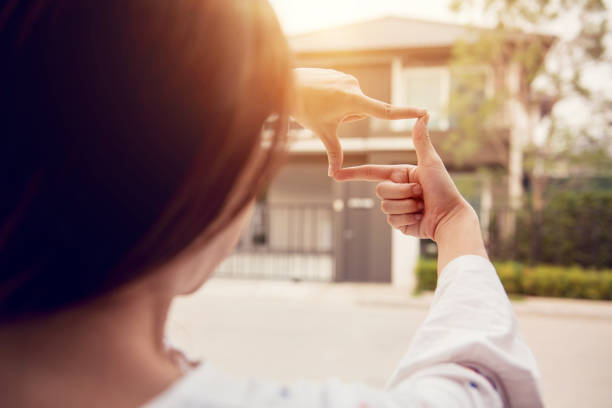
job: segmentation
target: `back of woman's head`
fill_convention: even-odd
[[[0,7],[0,172],[2,195],[0,202],[0,323],[49,313],[103,294],[164,264],[195,242],[213,235],[252,198],[273,171],[284,142],[284,127],[291,76],[288,48],[275,17],[266,0],[116,0],[94,1],[70,0],[10,0]],[[233,188],[253,155],[263,155],[250,175],[249,189],[238,192]],[[260,137],[263,125],[271,115],[278,115],[269,144],[263,149]]]

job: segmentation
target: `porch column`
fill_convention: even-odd
[[[396,105],[401,105],[405,104],[405,97],[404,92],[403,77],[402,73],[403,69],[403,65],[401,57],[393,57],[391,64],[391,104]],[[403,131],[407,129],[406,122],[405,120],[390,121],[390,128],[395,131]]]
[[[393,286],[405,288],[413,290],[416,284],[415,271],[419,256],[420,240],[411,236],[407,236],[393,227],[391,241],[391,278]],[[403,63],[401,57],[396,57],[392,59],[391,70],[391,103],[400,105],[405,103],[406,96],[403,80]],[[406,121],[391,121],[391,129],[397,131],[404,131],[408,129]]]
[[[528,116],[525,108],[521,102],[521,72],[517,64],[513,64],[510,68],[508,78],[508,88],[512,96],[509,102],[509,117],[511,126],[510,133],[510,146],[508,170],[508,194],[509,210],[506,219],[506,224],[502,229],[502,238],[506,240],[513,237],[515,232],[517,211],[521,208],[523,190],[522,186],[523,168],[523,149],[526,137],[530,132]]]
[[[393,227],[392,232],[392,245],[391,252],[392,260],[391,264],[392,272],[392,282],[393,286],[406,288],[412,291],[415,287],[416,282],[415,275],[415,271],[419,256],[420,239],[405,235]]]

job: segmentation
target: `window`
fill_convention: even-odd
[[[448,122],[447,107],[449,98],[450,86],[450,73],[447,67],[410,67],[402,69],[400,78],[394,79],[399,82],[393,85],[397,87],[398,97],[394,102],[398,104],[421,107],[426,108],[430,114],[430,128],[435,129],[444,130],[448,129]],[[415,120],[403,120],[392,123],[392,129],[400,131],[411,129]]]

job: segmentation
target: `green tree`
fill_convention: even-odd
[[[466,160],[484,146],[501,160],[510,151],[510,159],[505,170],[519,180],[523,172],[529,177],[532,188],[531,201],[534,211],[539,212],[544,204],[544,192],[551,172],[562,171],[573,175],[602,173],[612,168],[610,157],[612,114],[612,103],[604,88],[585,80],[593,76],[593,72],[606,66],[610,67],[611,59],[605,45],[609,36],[608,7],[603,0],[453,0],[451,8],[456,11],[479,10],[497,22],[495,29],[475,29],[454,47],[451,65],[453,82],[449,112],[453,127],[447,145],[457,161]],[[562,114],[570,103],[579,107],[588,120],[573,124],[571,118]],[[545,35],[540,33],[563,26],[565,32],[558,36]],[[517,134],[500,137],[500,133],[512,128]],[[513,159],[515,164],[520,169],[512,169]]]

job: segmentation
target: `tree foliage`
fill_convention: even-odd
[[[562,265],[571,265],[578,264],[586,267],[607,268],[612,268],[612,231],[609,227],[612,223],[612,191],[589,191],[583,192],[567,191],[555,194],[540,214],[524,211],[519,218],[519,226],[515,240],[514,259],[533,264],[544,263]]]
[[[505,139],[500,136],[500,130],[509,128],[507,109],[511,94],[531,114],[539,119],[539,123],[530,123],[530,129],[540,129],[526,136],[525,153],[525,170],[529,173],[548,173],[562,166],[573,171],[601,172],[612,168],[610,158],[612,103],[604,90],[585,80],[599,67],[612,62],[606,47],[606,39],[610,37],[607,6],[603,0],[455,0],[450,7],[457,12],[480,7],[483,14],[491,17],[498,23],[494,29],[475,29],[454,47],[451,66],[453,82],[449,113],[453,127],[446,147],[459,161],[468,159],[484,144],[491,145],[496,153],[503,156]],[[558,106],[571,102],[579,106],[588,120],[575,124]],[[546,29],[564,27],[565,22],[571,22],[576,26],[556,37],[540,34]],[[509,68],[513,65],[519,69],[522,77],[517,89],[511,89]]]

